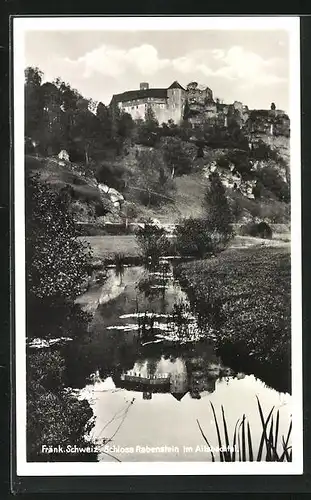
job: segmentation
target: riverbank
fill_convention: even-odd
[[[100,236],[102,235],[92,236],[80,236],[78,239],[81,241],[89,243],[93,254],[94,259],[110,260],[114,259],[116,255],[122,255],[128,258],[136,258],[140,256],[140,249],[134,234],[132,235],[118,235],[114,236],[110,235]]]
[[[141,250],[137,242],[136,235],[132,234],[130,235],[118,235],[114,236],[110,235],[100,236],[80,236],[79,240],[89,243],[93,253],[94,260],[98,259],[107,261],[112,260],[119,254],[128,259],[138,259],[141,255]],[[230,247],[236,248],[254,246],[254,245],[269,246],[289,246],[290,238],[290,234],[282,235],[276,234],[272,240],[265,239],[247,236],[235,236],[231,242]]]
[[[291,292],[290,245],[264,247],[230,248],[216,258],[180,264],[176,269],[177,277],[187,292],[194,309],[208,321],[216,318],[218,323],[217,344],[220,354],[225,363],[230,357],[230,362],[237,365],[246,372],[254,368],[254,362],[263,374],[263,379],[269,385],[270,378],[277,381],[278,389],[284,391],[290,391],[291,314]]]

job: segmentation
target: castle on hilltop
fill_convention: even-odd
[[[242,128],[246,126],[272,135],[279,134],[289,135],[289,119],[285,112],[277,109],[273,103],[270,110],[251,110],[241,102],[235,101],[231,104],[225,104],[218,99],[214,99],[212,90],[195,82],[189,83],[185,89],[178,81],[174,81],[168,88],[150,88],[147,82],[140,83],[140,88],[113,95],[110,105],[117,106],[122,111],[131,115],[134,120],[145,119],[146,110],[151,109],[159,124],[166,123],[171,120],[177,125],[186,117],[192,127],[200,126],[205,123],[227,128],[232,120]]]
[[[140,119],[144,119],[148,107],[150,107],[159,123],[167,122],[172,119],[176,124],[180,122],[183,116],[183,112],[187,96],[186,90],[176,81],[167,88],[150,88],[147,82],[140,83],[140,89],[128,91],[121,94],[114,95],[112,99],[112,104],[117,104],[120,110],[130,114],[134,120]]]

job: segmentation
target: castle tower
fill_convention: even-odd
[[[183,114],[184,105],[186,100],[186,90],[175,80],[167,90],[168,108],[168,112],[172,120],[177,124],[182,120]]]
[[[140,90],[148,90],[149,88],[149,83],[147,82],[141,82],[140,85]]]

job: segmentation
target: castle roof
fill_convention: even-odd
[[[186,392],[176,393],[171,393],[174,398],[179,401],[181,401],[181,400],[185,395],[188,391],[184,391]]]
[[[168,89],[172,89],[176,88],[178,89],[185,90],[179,83],[178,81],[174,81],[168,88]]]
[[[115,94],[112,98],[112,102],[124,102],[132,100],[148,98],[148,97],[155,98],[167,98],[167,89],[159,88],[152,88],[148,89],[140,90],[141,89],[127,91],[120,94]]]

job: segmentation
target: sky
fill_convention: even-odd
[[[236,100],[248,105],[250,109],[268,109],[273,101],[278,109],[289,112],[289,36],[285,30],[224,30],[210,30],[165,31],[26,31],[25,36],[25,66],[38,66],[44,73],[44,81],[51,81],[58,76],[75,88],[85,97],[108,104],[113,94],[139,88],[139,82],[148,82],[151,87],[168,87],[175,79],[185,86],[191,81],[195,81],[212,89],[214,95],[229,104]]]

